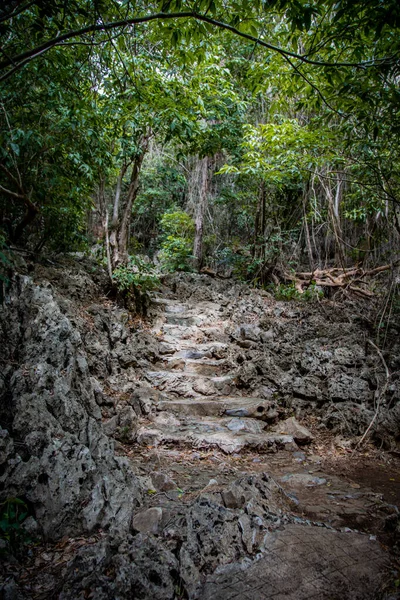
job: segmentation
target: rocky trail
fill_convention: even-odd
[[[399,383],[396,377],[400,354],[396,337],[385,357],[392,376],[374,430],[374,438],[387,449],[369,443],[354,449],[374,415],[376,399],[384,383],[384,367],[368,342],[367,310],[327,301],[314,305],[278,302],[267,293],[254,291],[241,284],[182,273],[168,278],[161,290],[153,295],[145,321],[135,318],[102,294],[104,275],[83,261],[47,268],[36,266],[32,279],[22,275],[10,295],[1,327],[5,335],[3,403],[0,462],[3,497],[17,496],[27,502],[30,514],[24,527],[39,538],[17,557],[3,562],[1,592],[6,599],[103,599],[212,600],[217,599],[290,600],[395,599],[396,595],[400,489],[400,465],[395,445],[388,445],[399,433]]]

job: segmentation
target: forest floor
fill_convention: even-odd
[[[397,586],[400,570],[397,531],[397,508],[400,504],[400,461],[390,453],[370,446],[361,452],[338,449],[333,434],[322,434],[315,430],[315,439],[309,447],[295,452],[280,450],[273,454],[261,454],[251,451],[228,455],[217,449],[197,450],[186,448],[119,446],[119,453],[128,457],[135,471],[145,476],[152,472],[162,472],[175,483],[172,490],[150,494],[143,508],[189,504],[208,489],[224,489],[241,478],[268,472],[294,501],[291,510],[292,523],[280,527],[289,536],[287,546],[295,551],[287,557],[274,550],[274,558],[285,561],[287,570],[273,563],[273,573],[270,572],[271,558],[266,552],[267,564],[261,561],[222,574],[221,580],[208,577],[200,598],[227,600],[231,598],[256,600],[289,598],[295,600],[313,598],[320,600],[360,598],[398,599]],[[73,560],[78,552],[99,542],[106,534],[100,531],[95,535],[63,538],[60,542],[34,545],[24,563],[9,565],[8,569],[22,589],[28,584],[31,599],[41,600],[57,597],[54,581]],[[303,539],[302,534],[309,530],[317,533],[310,543],[309,538]],[[364,544],[371,542],[377,546],[366,546],[360,555],[359,537]],[[308,548],[312,562],[312,570],[309,562],[302,552]],[[335,533],[343,538],[333,539],[328,535]],[[347,587],[340,591],[344,577]],[[270,586],[274,574],[276,587]],[[325,564],[332,559],[331,570]],[[337,553],[342,559],[337,565]],[[276,572],[282,573],[276,580]],[[352,547],[355,538],[358,542]]]

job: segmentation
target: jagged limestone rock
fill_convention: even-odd
[[[28,277],[17,277],[13,283],[0,318],[6,344],[2,346],[3,359],[7,362],[12,356],[12,372],[8,376],[1,400],[1,418],[9,422],[9,436],[3,433],[3,462],[1,499],[10,496],[25,497],[31,504],[40,529],[49,538],[107,527],[128,528],[135,508],[141,497],[140,484],[131,471],[126,459],[115,456],[113,445],[102,429],[100,408],[96,402],[81,336],[71,319],[63,313],[50,286],[37,286]],[[18,439],[18,445],[13,447],[11,439]]]

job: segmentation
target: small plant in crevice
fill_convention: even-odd
[[[24,529],[22,525],[28,515],[28,508],[25,502],[19,498],[14,497],[10,497],[0,504],[0,537],[6,544],[4,548],[0,550],[0,554],[18,554],[24,545],[32,541],[31,536]]]

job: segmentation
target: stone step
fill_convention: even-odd
[[[180,345],[180,349],[175,355],[180,357],[197,360],[204,358],[213,358],[220,359],[225,357],[228,351],[229,346],[225,343],[214,341],[196,344],[195,346],[189,341],[183,341]]]
[[[158,296],[154,293],[151,298],[151,303],[155,305],[166,307],[179,304],[176,300],[168,298],[166,298],[162,296]]]
[[[145,379],[153,386],[162,391],[188,397],[205,396],[226,396],[230,394],[235,387],[233,376],[229,375],[211,377],[194,373],[180,371],[162,370],[157,371],[149,371],[145,373]]]
[[[198,326],[194,325],[180,325],[165,323],[161,327],[161,331],[163,335],[163,341],[170,343],[174,343],[181,342],[184,340],[191,340],[192,346],[194,341],[197,342],[200,336],[201,341],[205,337],[203,332]]]
[[[181,341],[179,344],[174,338],[169,341],[161,341],[159,345],[159,353],[164,357],[168,357],[168,359],[187,359],[199,361],[203,359],[208,359],[221,360],[225,358],[228,353],[228,346],[229,345],[217,342],[211,342],[194,346],[192,341]]]
[[[180,315],[172,314],[166,314],[166,325],[172,325],[176,327],[202,326],[206,319],[198,316],[194,316],[185,314],[178,314]],[[164,324],[163,329],[166,328]]]
[[[222,335],[227,337],[225,330],[229,328],[229,322],[225,321],[212,321],[209,317],[185,315],[187,316],[178,315],[180,316],[172,315],[166,317],[166,322],[162,324],[161,329],[164,334],[180,336],[189,329],[194,332],[199,331],[203,331],[208,334],[210,333],[220,337]],[[219,339],[218,341],[223,341]]]
[[[179,302],[175,302],[172,304],[168,303],[165,307],[165,313],[169,313],[176,314],[186,313],[189,309],[189,306],[185,304],[177,303]]]
[[[184,445],[196,448],[205,448],[216,447],[229,454],[239,452],[244,449],[249,449],[270,452],[279,449],[296,450],[297,448],[292,436],[263,431],[264,424],[260,421],[255,419],[215,418],[209,417],[205,418],[187,419],[173,425],[169,424],[164,425],[162,421],[158,422],[157,417],[151,425],[141,427],[137,433],[137,442],[142,445],[166,445],[173,444]]]
[[[196,373],[201,375],[210,376],[222,374],[223,370],[227,368],[227,362],[224,360],[202,359],[204,358],[196,359],[186,359],[182,357],[177,357],[177,355],[163,359],[163,363],[156,363],[156,368],[160,367],[164,370],[183,371],[186,373]]]
[[[156,404],[158,410],[171,412],[179,417],[191,415],[192,416],[226,416],[236,418],[252,418],[271,423],[275,421],[279,416],[274,403],[268,400],[257,398],[235,397],[220,397],[213,399],[207,399],[199,398],[176,400],[178,399],[163,399]]]
[[[208,376],[221,375],[225,369],[226,370],[228,366],[227,361],[223,359],[219,360],[207,359],[200,358],[202,359],[185,359],[185,372],[195,373]]]

